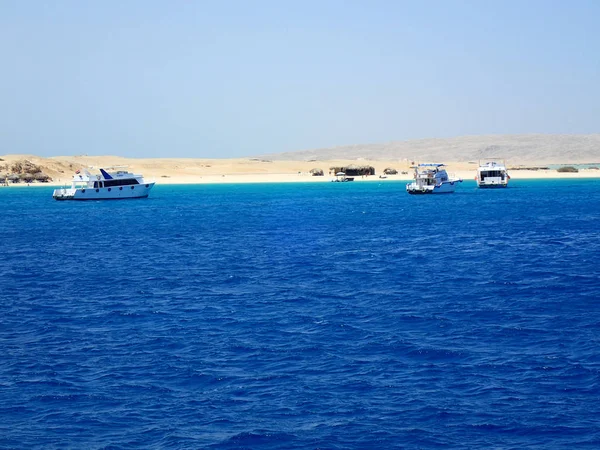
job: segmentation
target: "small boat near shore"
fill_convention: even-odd
[[[93,175],[87,170],[77,171],[72,180],[71,187],[55,189],[53,193],[53,198],[57,200],[102,200],[123,199],[146,198],[153,187],[155,183],[145,181],[142,175],[132,173],[125,170],[121,170],[114,168],[107,168],[107,170],[100,168],[100,175]]]
[[[354,177],[347,177],[345,173],[343,172],[339,172],[337,173],[336,174],[336,178],[331,181],[334,182],[349,182],[354,181]]]
[[[500,160],[483,160],[479,162],[479,165],[475,179],[479,188],[503,188],[507,187],[510,177],[507,171],[504,160]]]
[[[406,185],[406,191],[410,194],[435,194],[454,193],[457,183],[462,183],[462,179],[451,179],[444,167],[444,164],[436,163],[420,164],[414,167],[414,181]]]

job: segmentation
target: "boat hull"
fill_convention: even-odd
[[[508,176],[500,177],[489,177],[482,178],[480,175],[475,178],[479,188],[503,188],[507,187],[508,183]]]
[[[497,189],[506,188],[508,184],[507,183],[497,184],[488,184],[484,183],[480,184],[478,182],[478,187],[482,189]]]
[[[113,200],[128,199],[147,198],[155,183],[148,183],[129,186],[118,186],[107,188],[64,188],[54,190],[53,198],[60,201],[67,200],[85,201],[100,200]]]
[[[454,192],[457,184],[462,182],[462,180],[455,180],[453,181],[447,181],[442,183],[438,185],[428,186],[420,186],[414,182],[406,185],[406,189],[409,194],[414,195],[439,194],[448,194]]]

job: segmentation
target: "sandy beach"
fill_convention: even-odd
[[[32,155],[5,155],[0,157],[0,174],[10,173],[10,167],[17,162],[27,162],[38,167],[53,180],[48,183],[32,183],[32,185],[62,185],[70,182],[72,176],[76,170],[86,169],[93,171],[102,168],[121,166],[133,172],[143,174],[146,179],[155,181],[160,184],[258,183],[307,182],[330,182],[336,175],[330,168],[351,165],[367,165],[375,168],[375,176],[354,177],[356,182],[383,182],[397,180],[409,180],[413,177],[412,161],[404,160],[371,160],[367,159],[351,160],[300,161],[288,160],[280,161],[254,158],[220,159],[165,158],[147,159],[126,158],[117,156],[69,156],[45,158]],[[555,168],[550,169],[542,163],[514,166],[507,161],[511,178],[516,179],[549,178],[600,178],[600,169],[580,169],[578,173],[559,173]],[[455,162],[446,164],[448,172],[455,177],[466,180],[474,179],[477,167],[476,162]],[[384,168],[394,168],[399,172],[395,175],[384,175]],[[323,170],[324,176],[313,176],[310,171],[315,168]],[[23,186],[23,183],[13,184],[9,186]]]

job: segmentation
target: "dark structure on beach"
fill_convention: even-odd
[[[371,166],[367,166],[365,165],[359,166],[352,164],[351,165],[340,167],[330,167],[330,172],[335,174],[341,172],[345,173],[348,176],[352,176],[375,175],[375,168]]]
[[[46,183],[53,180],[49,177],[49,176],[41,172],[36,174],[35,174],[34,178],[37,182]]]
[[[572,166],[564,166],[557,169],[557,172],[562,173],[578,173],[579,171],[576,167]]]

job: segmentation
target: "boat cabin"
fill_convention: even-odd
[[[415,179],[420,180],[422,185],[431,186],[437,185],[442,183],[448,181],[448,175],[445,169],[443,164],[420,164],[415,167]]]

